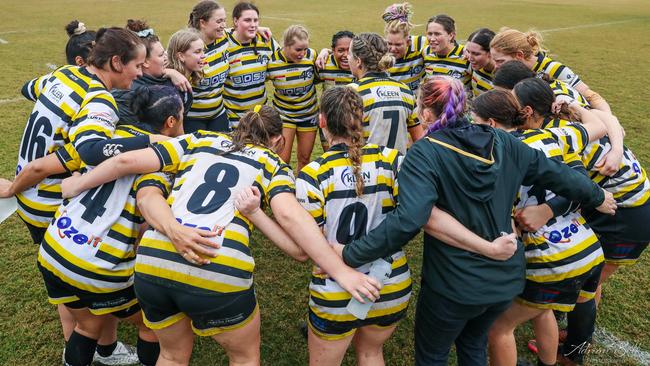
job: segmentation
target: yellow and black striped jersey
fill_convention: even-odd
[[[212,43],[205,46],[205,65],[203,69],[203,78],[199,81],[197,85],[193,85],[193,98],[192,105],[187,115],[189,118],[198,119],[212,119],[220,115],[225,112],[223,101],[223,96],[224,84],[229,72],[228,52],[229,42],[226,34]]]
[[[584,96],[576,90],[568,85],[564,82],[559,80],[554,80],[549,84],[555,96],[566,96],[572,99],[577,101],[584,108],[591,108],[590,104]]]
[[[607,153],[611,150],[611,146],[608,136],[605,136],[600,139],[587,144],[583,150],[579,152],[583,163],[589,173],[592,180],[604,189],[612,193],[617,203],[618,207],[636,207],[645,204],[650,198],[650,183],[645,170],[641,165],[639,161],[631,150],[625,146],[623,148],[623,158],[619,170],[611,176],[607,176],[600,174],[597,168],[604,158]],[[568,122],[564,120],[556,119],[549,119],[544,122],[543,128],[547,128],[567,126]]]
[[[340,67],[335,59],[334,55],[329,55],[326,61],[325,65],[323,69],[318,70],[318,76],[321,81],[323,81],[323,89],[325,90],[331,87],[339,85],[346,85],[354,82],[354,78],[350,70],[345,70]]]
[[[418,89],[421,80],[425,73],[424,68],[424,62],[422,52],[427,45],[426,37],[422,36],[409,36],[409,46],[404,57],[402,58],[396,59],[394,66],[387,70],[391,78],[405,84],[414,92]]]
[[[494,69],[490,72],[482,68],[478,70],[473,69],[472,70],[470,66],[471,72],[471,88],[473,97],[477,97],[485,92],[493,89]]]
[[[570,68],[557,61],[554,61],[543,52],[539,52],[536,57],[536,62],[532,70],[537,73],[546,75],[554,79],[562,81],[571,87],[575,87],[581,80],[578,75],[573,72]]]
[[[282,49],[278,49],[274,53],[267,67],[267,78],[272,81],[274,88],[274,94],[273,105],[280,114],[283,120],[296,123],[315,120],[318,112],[318,108],[316,92],[314,83],[318,78],[314,64],[317,55],[313,49],[308,49],[305,56],[301,61],[296,63],[288,61],[282,51]]]
[[[258,146],[248,145],[242,150],[230,153],[232,142],[228,135],[204,131],[194,133],[151,145],[160,158],[162,172],[174,174],[173,186],[169,177],[159,173],[152,178],[169,193],[168,202],[174,215],[181,224],[219,232],[215,238],[221,245],[217,257],[211,259],[211,263],[203,266],[195,266],[186,261],[175,249],[169,238],[157,231],[150,229],[144,235],[138,248],[135,271],[139,274],[163,279],[191,291],[210,291],[220,293],[228,293],[246,290],[252,287],[254,262],[249,245],[249,237],[253,228],[251,223],[234,208],[234,195],[245,187],[256,186],[262,194],[262,201],[267,204],[278,194],[285,192],[293,193],[295,189],[292,171],[274,152]]]
[[[401,154],[396,150],[369,144],[362,148],[362,165],[359,173],[364,184],[363,195],[357,196],[355,191],[356,181],[352,164],[348,156],[348,147],[343,144],[333,146],[325,153],[302,169],[296,182],[296,198],[322,228],[328,241],[346,244],[364,235],[383,221],[385,215],[396,207],[398,194],[397,172],[402,159]],[[407,307],[411,289],[411,278],[405,254],[401,251],[392,254],[392,272],[380,293],[381,297],[370,310],[369,317],[375,317],[398,312]],[[310,285],[310,308],[321,318],[338,321],[349,321],[357,319],[345,309],[351,296],[334,281],[326,276],[313,275]],[[368,273],[369,263],[357,268],[359,272]]]
[[[38,261],[43,266],[67,283],[82,290],[97,293],[108,293],[123,289],[133,284],[133,272],[135,261],[135,245],[143,220],[136,207],[136,187],[145,183],[144,178],[131,175],[94,188],[64,202],[57,210],[54,221],[49,225],[39,252]],[[150,134],[132,125],[121,125],[115,131],[115,136],[125,138]],[[76,156],[76,163],[80,166],[83,162]]]
[[[225,81],[223,96],[231,127],[236,127],[241,117],[256,105],[262,105],[266,103],[266,91],[265,82],[267,78],[267,65],[270,61],[273,54],[279,46],[275,40],[265,41],[258,33],[251,43],[243,44],[236,40],[232,33],[226,33],[229,44],[227,48],[229,68],[228,76]]]
[[[397,149],[404,155],[406,152],[408,141],[408,129],[419,125],[415,109],[415,98],[412,91],[405,84],[395,81],[384,73],[370,73],[363,77],[355,84],[351,84],[363,99],[364,110],[363,125],[366,142]]]
[[[525,248],[525,256],[527,261],[526,276],[528,280],[536,282],[554,282],[578,276],[587,272],[592,268],[604,261],[604,256],[596,235],[586,223],[585,219],[577,212],[569,212],[563,215],[555,217],[535,232],[523,232],[522,237]],[[541,151],[549,158],[561,161],[568,165],[579,163],[576,159],[577,151],[581,151],[588,141],[586,131],[582,129],[562,128],[517,131],[512,133],[530,147]],[[537,186],[521,186],[518,199],[515,209],[542,204],[552,199],[556,194]]]
[[[471,68],[469,63],[464,56],[464,46],[456,43],[452,49],[447,55],[439,56],[432,51],[430,46],[428,46],[422,50],[422,57],[423,57],[426,76],[441,75],[446,75],[460,80],[465,86],[469,86],[470,80]]]
[[[16,175],[28,163],[55,151],[69,142],[69,130],[71,125],[87,118],[102,118],[114,124],[117,120],[116,107],[113,98],[105,88],[102,82],[84,68],[75,66],[64,66],[51,73],[26,83],[23,89],[23,95],[36,102],[31,113],[20,144]],[[62,201],[60,187],[61,180],[65,175],[48,177],[36,186],[29,188],[16,196],[19,204],[18,214],[26,222],[37,227],[46,228],[49,224]]]

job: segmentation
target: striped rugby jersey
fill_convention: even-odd
[[[521,237],[525,246],[526,268],[526,278],[531,281],[544,283],[560,281],[578,276],[587,272],[592,268],[604,261],[604,255],[596,236],[579,212],[569,212],[563,215],[555,217],[535,232],[524,232]],[[584,148],[588,138],[585,130],[581,128],[554,128],[547,130],[538,129],[513,132],[513,134],[530,147],[543,152],[548,158],[561,161],[568,165],[580,164],[579,160],[576,161],[577,152]],[[556,194],[537,186],[521,186],[518,199],[515,209],[542,204],[552,199]]]
[[[315,86],[314,84],[318,77],[314,64],[317,55],[313,49],[308,49],[305,56],[301,61],[296,63],[288,61],[282,51],[282,49],[278,49],[274,53],[267,67],[267,78],[272,81],[274,88],[274,94],[273,105],[280,114],[283,120],[296,123],[301,122],[311,121],[315,119],[318,113],[318,106]]]
[[[101,81],[84,67],[64,66],[51,73],[30,81],[23,87],[22,92],[25,97],[36,102],[25,129],[20,146],[16,174],[28,163],[55,151],[70,141],[69,129],[72,125],[88,119],[100,120],[111,125],[118,121],[116,103]],[[35,187],[31,187],[16,196],[19,204],[18,215],[26,222],[36,227],[47,228],[62,200],[60,186],[61,179],[65,178],[67,174],[47,177]]]
[[[422,78],[425,74],[424,67],[424,62],[422,54],[423,49],[427,46],[427,41],[425,36],[410,36],[409,48],[407,49],[406,54],[403,58],[396,59],[394,66],[387,70],[391,78],[405,84],[414,92],[418,89]]]
[[[203,69],[204,76],[197,85],[193,85],[193,102],[187,116],[194,119],[213,119],[225,112],[223,101],[223,96],[224,84],[229,72],[228,51],[229,42],[226,34],[224,36],[205,46],[205,65]]]
[[[331,87],[335,86],[346,85],[351,83],[355,80],[350,70],[345,70],[340,68],[333,54],[330,54],[327,59],[325,65],[323,69],[318,70],[318,76],[320,80],[324,82],[323,86],[323,90],[326,90]]]
[[[439,56],[432,51],[430,46],[428,46],[422,50],[422,57],[423,57],[426,76],[441,75],[446,75],[458,79],[466,86],[468,86],[470,82],[471,67],[469,63],[464,57],[464,45],[456,43],[452,49],[447,55]]]
[[[482,68],[478,70],[472,69],[470,65],[471,79],[471,88],[473,97],[477,97],[485,92],[493,89],[493,83],[495,69],[489,72]]]
[[[211,264],[196,266],[186,261],[175,249],[168,237],[150,228],[144,235],[138,248],[135,270],[139,274],[168,282],[174,286],[191,291],[226,293],[242,291],[252,287],[254,262],[249,245],[249,237],[253,228],[251,223],[234,208],[234,195],[243,188],[255,185],[261,193],[263,202],[269,204],[275,195],[285,192],[294,193],[294,180],[291,168],[269,149],[248,144],[243,150],[232,153],[225,153],[233,146],[230,137],[224,134],[202,131],[151,145],[161,160],[161,171],[168,174],[157,173],[143,177],[154,181],[168,196],[168,202],[174,215],[182,225],[220,232],[216,239],[221,245],[217,257],[211,259]],[[173,183],[169,174],[175,174]]]
[[[266,41],[257,33],[255,40],[247,44],[241,44],[232,33],[227,33],[228,45],[227,53],[228,53],[229,72],[225,82],[223,96],[231,127],[236,127],[241,117],[256,105],[262,105],[266,103],[266,91],[265,82],[267,78],[267,66],[274,52],[280,47],[275,40]]]
[[[553,79],[559,80],[565,83],[569,86],[575,88],[577,84],[581,82],[581,80],[578,75],[573,72],[570,68],[557,61],[554,61],[543,52],[539,52],[536,56],[536,62],[533,68],[533,71],[539,74],[543,74],[547,75]]]
[[[623,148],[623,158],[619,169],[613,176],[606,176],[599,173],[596,167],[603,160],[605,156],[611,149],[611,145],[608,136],[605,136],[600,139],[592,142],[586,145],[583,150],[579,151],[584,165],[593,181],[604,189],[612,193],[617,203],[618,207],[637,207],[646,203],[650,198],[650,183],[645,170],[641,165],[639,161],[631,150],[625,146]],[[560,127],[566,126],[569,122],[559,119],[547,119],[543,125],[544,128]]]
[[[576,90],[562,81],[558,80],[553,80],[549,85],[553,92],[556,97],[561,95],[566,96],[572,99],[577,101],[584,108],[591,108],[590,104],[584,96]]]
[[[48,228],[39,251],[38,260],[40,264],[65,282],[79,289],[95,293],[108,293],[121,290],[132,285],[135,260],[135,245],[143,220],[136,207],[136,192],[138,185],[147,183],[144,178],[133,175],[129,175],[84,192],[74,198],[64,201],[57,211],[54,221]],[[121,125],[115,131],[115,137],[125,138],[150,134],[132,125]],[[67,302],[71,299],[52,299],[53,302]],[[75,159],[78,166],[84,165],[77,155]],[[122,307],[126,308],[134,304],[135,300]]]
[[[352,85],[363,99],[364,113],[363,122],[364,136],[366,142],[397,149],[404,155],[408,144],[408,129],[419,125],[415,109],[415,98],[412,91],[404,84],[396,81],[383,73],[369,73]]]
[[[403,156],[396,150],[369,144],[362,148],[362,158],[361,175],[364,185],[364,194],[358,198],[355,191],[355,178],[348,155],[348,147],[343,144],[333,146],[325,153],[302,169],[296,182],[296,197],[301,204],[312,216],[323,231],[329,242],[347,243],[364,235],[383,221],[385,215],[396,207],[398,194],[397,172]],[[396,313],[407,307],[411,291],[410,271],[404,253],[400,251],[392,255],[392,272],[380,293],[381,297],[373,305],[368,315],[371,318]],[[345,309],[351,296],[334,281],[326,276],[312,275],[310,286],[310,308],[321,318],[336,321],[350,321],[357,319]],[[370,264],[357,267],[357,272],[368,273]]]

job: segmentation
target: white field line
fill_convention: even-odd
[[[10,31],[0,31],[0,34],[8,34],[21,33],[26,31],[21,31],[14,30]]]
[[[620,339],[605,330],[601,328],[596,328],[594,335],[594,341],[618,356],[624,356],[633,359],[640,365],[650,365],[650,352],[643,350],[628,342]]]
[[[1,38],[0,39],[0,44],[8,44],[9,42]]]
[[[23,97],[19,98],[3,99],[0,99],[0,105],[12,103],[22,101],[27,101],[27,99]]]
[[[304,20],[298,19],[288,18],[280,17],[266,16],[266,15],[262,17],[265,19],[269,19],[285,21],[291,22],[302,23],[304,22]]]
[[[572,26],[547,29],[538,31],[541,33],[549,33],[570,30],[588,28],[607,26],[611,25],[628,23],[640,20],[638,19],[627,19],[629,20],[615,21],[611,22],[595,23],[579,25]]]

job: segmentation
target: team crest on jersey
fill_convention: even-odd
[[[313,70],[309,69],[302,72],[300,78],[305,79],[303,80],[308,80],[313,78],[314,77],[314,73]]]
[[[410,70],[410,75],[413,76],[420,74],[423,70],[423,66],[419,65],[418,65],[414,67]]]
[[[268,55],[264,54],[259,54],[257,58],[257,62],[262,64],[265,65],[269,63],[270,59],[270,58]]]
[[[401,95],[399,91],[397,90],[392,90],[388,88],[384,87],[378,87],[375,91],[376,95],[380,98],[383,99],[401,99]]]

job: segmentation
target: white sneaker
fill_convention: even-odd
[[[110,356],[104,357],[95,352],[94,356],[93,363],[99,365],[111,366],[122,365],[134,365],[139,364],[139,360],[136,352],[136,348],[118,341],[115,349]]]

